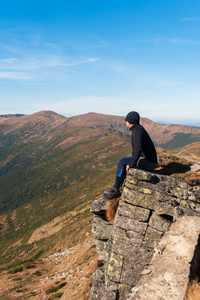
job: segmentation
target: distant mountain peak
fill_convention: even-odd
[[[55,118],[60,119],[65,119],[66,117],[64,116],[49,110],[45,110],[41,111],[34,113],[28,116],[37,117],[48,117],[53,118],[51,117]]]
[[[54,128],[60,125],[65,122],[68,118],[58,114],[52,111],[42,111],[27,115],[23,115],[19,118],[14,117],[6,118],[0,118],[0,133],[7,134],[5,133],[12,132],[25,126],[32,124],[33,128],[34,128],[32,133],[35,135],[34,130],[38,131],[37,126],[38,128],[37,124],[42,124],[43,129],[46,128],[45,130],[53,129]],[[40,130],[41,132],[41,127]]]
[[[21,117],[25,115],[23,114],[3,114],[5,115],[0,115],[1,118],[10,118]]]
[[[35,136],[34,130],[41,131],[41,125],[43,129],[43,133],[53,130],[63,130],[68,127],[78,126],[85,127],[102,128],[114,131],[117,131],[129,137],[130,133],[126,127],[124,116],[109,115],[92,112],[84,114],[68,117],[61,115],[50,110],[44,110],[28,115],[18,115],[19,117],[4,117],[0,118],[0,133],[6,134],[6,133],[14,131],[25,126],[31,126],[33,136]],[[182,147],[195,142],[200,142],[200,127],[195,127],[183,125],[176,125],[158,124],[146,118],[141,118],[141,123],[148,132],[157,147],[165,148],[169,149]],[[30,134],[30,128],[29,130],[29,136]]]

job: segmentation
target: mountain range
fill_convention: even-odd
[[[43,111],[30,115],[18,115],[0,116],[0,223],[1,283],[5,282],[0,289],[0,299],[43,299],[51,287],[57,287],[64,283],[60,289],[64,299],[81,299],[81,294],[84,288],[84,283],[90,279],[92,266],[96,256],[95,247],[91,231],[91,221],[90,206],[95,197],[99,197],[104,190],[112,186],[117,162],[120,158],[131,154],[130,135],[125,125],[124,117],[91,113],[68,118],[51,111]],[[141,124],[147,129],[157,148],[161,168],[170,174],[173,165],[174,170],[181,176],[191,180],[199,180],[199,171],[183,173],[192,163],[200,161],[200,128],[191,126],[158,124],[146,118],[141,118]],[[66,277],[69,283],[63,282]],[[66,276],[58,275],[62,273]]]
[[[6,115],[0,116],[0,134],[6,134],[10,132],[14,132],[18,129],[28,130],[30,125],[30,130],[38,128],[41,132],[42,136],[47,130],[59,130],[76,125],[85,126],[91,126],[105,128],[112,130],[116,130],[125,134],[129,132],[125,126],[124,117],[110,115],[106,115],[95,113],[89,113],[68,118],[50,111],[43,111],[30,115]],[[200,128],[198,127],[184,125],[170,124],[172,125],[160,124],[156,123],[146,118],[141,118],[141,124],[147,129],[156,145],[163,148],[176,148],[187,145],[192,142],[200,141]],[[50,127],[48,129],[49,123]]]

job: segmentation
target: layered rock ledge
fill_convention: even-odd
[[[107,202],[103,199],[95,200],[92,205],[91,210],[94,215],[93,227],[93,231],[100,263],[98,268],[93,277],[93,283],[90,296],[90,300],[117,300],[124,300],[128,298],[132,288],[136,286],[149,265],[154,253],[156,246],[172,223],[182,216],[195,216],[200,217],[200,186],[195,186],[191,187],[184,182],[168,176],[156,174],[135,169],[131,169],[125,183],[115,218],[114,222],[108,222],[105,215]],[[188,265],[188,275],[189,273],[189,263]]]

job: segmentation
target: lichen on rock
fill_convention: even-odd
[[[94,201],[91,209],[94,215],[93,229],[93,233],[96,240],[97,250],[102,264],[101,269],[101,276],[96,279],[98,269],[94,275],[92,290],[90,296],[90,300],[98,299],[107,300],[123,300],[127,299],[132,288],[137,286],[150,263],[157,245],[163,236],[169,229],[171,224],[183,216],[200,216],[200,198],[198,186],[191,187],[184,182],[168,176],[143,171],[136,169],[130,169],[129,174],[126,179],[122,194],[114,221],[110,222],[106,220],[106,203],[103,198]],[[99,281],[97,287],[99,288],[95,289],[95,280]],[[101,285],[99,282],[101,277]]]

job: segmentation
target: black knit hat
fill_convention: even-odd
[[[125,119],[125,121],[129,122],[131,124],[139,124],[140,118],[139,114],[137,113],[138,112],[132,111],[128,113]]]

